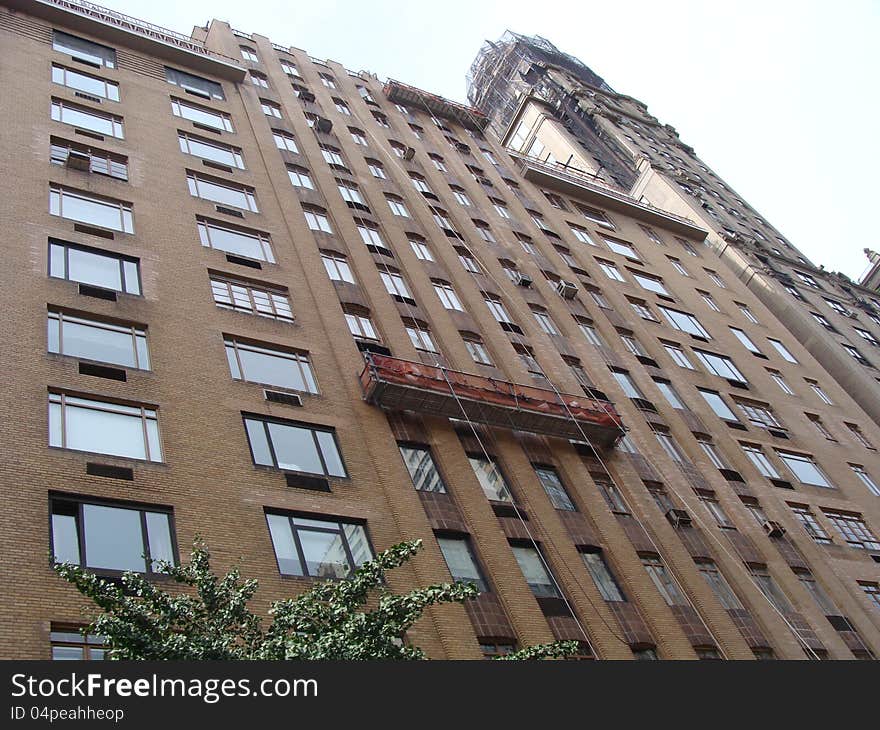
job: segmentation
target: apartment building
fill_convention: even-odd
[[[473,63],[469,79],[469,99],[490,118],[490,130],[514,152],[594,177],[645,201],[693,220],[709,232],[704,244],[715,249],[727,267],[765,303],[782,326],[794,333],[833,378],[854,395],[875,422],[880,421],[880,338],[880,299],[869,281],[858,284],[839,272],[829,272],[814,264],[710,168],[678,134],[674,127],[655,118],[641,101],[611,89],[605,81],[581,61],[561,51],[546,39],[507,32],[497,43],[487,42]],[[826,231],[829,249],[835,246],[835,230]]]
[[[755,292],[728,269],[700,223],[624,192],[620,186],[509,151],[487,131],[489,116],[393,79],[385,81],[216,21],[186,36],[86,3],[57,0],[5,0],[0,11],[7,172],[3,200],[9,255],[0,290],[6,313],[0,356],[13,376],[2,394],[4,516],[0,539],[5,575],[0,651],[5,658],[102,658],[101,639],[79,635],[84,601],[52,572],[51,560],[69,560],[111,577],[132,569],[160,581],[153,560],[183,560],[196,534],[208,543],[218,570],[236,564],[261,583],[255,609],[307,588],[315,578],[343,578],[371,555],[404,539],[422,538],[425,551],[388,579],[396,591],[452,579],[474,581],[482,593],[467,605],[432,608],[405,638],[436,658],[476,659],[559,638],[580,641],[582,659],[873,659],[880,651],[880,427]]]

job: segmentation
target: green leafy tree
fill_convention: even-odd
[[[294,598],[274,602],[270,610],[271,624],[264,631],[261,618],[250,611],[248,604],[259,588],[256,580],[243,578],[236,567],[220,578],[211,572],[209,551],[197,537],[188,564],[178,566],[162,561],[158,570],[186,589],[170,593],[159,583],[148,581],[141,573],[127,572],[118,580],[109,580],[68,562],[55,565],[56,573],[72,584],[100,610],[86,632],[105,636],[111,658],[130,660],[402,660],[425,659],[422,649],[404,644],[403,636],[428,606],[445,603],[463,603],[479,594],[474,584],[439,584],[396,595],[386,586],[385,573],[406,563],[421,547],[421,540],[404,542],[383,551],[344,580],[322,581]],[[578,651],[576,642],[558,642],[526,648],[503,657],[507,660],[559,657]]]

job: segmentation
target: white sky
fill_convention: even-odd
[[[816,263],[857,279],[867,265],[862,248],[880,248],[873,217],[875,210],[874,172],[880,167],[880,147],[871,141],[880,115],[880,3],[875,0],[799,0],[739,0],[735,3],[689,0],[531,0],[300,0],[296,2],[273,0],[97,0],[100,4],[183,33],[216,17],[242,31],[264,34],[277,44],[298,46],[316,57],[338,61],[353,70],[368,70],[464,102],[465,75],[484,39],[497,40],[506,29],[547,38],[560,49],[581,59],[616,90],[644,101],[661,122],[672,124],[710,167]]]

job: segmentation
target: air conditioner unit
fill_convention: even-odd
[[[665,516],[670,523],[676,528],[686,526],[690,526],[692,523],[690,516],[686,510],[673,508],[667,511]]]
[[[526,288],[530,288],[533,282],[532,279],[528,276],[517,271],[516,278],[516,283],[520,286]]]
[[[315,125],[315,129],[319,132],[323,133],[327,133],[331,132],[333,126],[332,121],[326,118],[321,117],[316,120]]]
[[[775,521],[767,520],[763,524],[765,531],[769,537],[782,537],[786,531],[782,525]]]
[[[407,147],[403,155],[403,159],[408,161],[413,159],[415,153],[415,149],[411,147]]]
[[[66,166],[71,169],[86,171],[90,171],[90,156],[88,153],[70,150],[66,162]]]
[[[573,283],[561,280],[556,285],[556,291],[563,299],[573,299],[576,295],[578,290],[577,286]]]

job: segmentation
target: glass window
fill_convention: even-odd
[[[549,335],[559,335],[559,332],[548,312],[542,308],[538,308],[537,306],[531,306],[532,312],[535,319],[542,331]]]
[[[880,584],[876,583],[862,582],[860,580],[859,584],[868,599],[873,602],[875,608],[880,609]]]
[[[90,64],[112,68],[116,68],[116,54],[115,49],[53,29],[53,49],[59,52],[68,54],[74,58],[84,61]]]
[[[488,586],[482,575],[472,550],[469,539],[464,536],[438,536],[437,540],[444,559],[455,582],[473,583],[481,593],[489,591]]]
[[[119,292],[137,295],[141,294],[139,263],[137,259],[79,246],[54,239],[49,240],[49,276],[90,285]]]
[[[721,604],[727,610],[742,610],[744,607],[714,562],[710,560],[700,560],[696,562],[698,570],[706,581]]]
[[[230,116],[226,113],[217,111],[181,100],[172,98],[171,102],[172,106],[172,111],[175,116],[180,117],[201,125],[210,127],[219,131],[224,131],[233,132],[234,130]]]
[[[750,566],[750,571],[760,590],[775,608],[782,613],[790,613],[794,611],[793,607],[785,593],[779,587],[769,573],[766,567],[756,566]]]
[[[334,252],[322,251],[321,256],[327,273],[331,280],[336,281],[340,281],[352,284],[356,283],[354,276],[345,256]]]
[[[407,301],[412,302],[412,296],[401,274],[397,271],[386,266],[385,265],[379,274],[387,292],[399,301]]]
[[[56,121],[105,135],[113,136],[121,139],[124,135],[122,117],[94,110],[62,100],[53,99],[51,105],[51,118]]]
[[[259,58],[256,51],[252,48],[247,46],[239,46],[240,51],[243,59],[255,63],[259,63]]]
[[[685,460],[674,438],[668,432],[660,431],[655,431],[655,435],[659,444],[672,460],[684,464]]]
[[[779,450],[777,449],[778,455],[797,479],[805,484],[828,488],[834,488],[833,486],[815,461],[812,456]]]
[[[294,137],[288,132],[272,129],[274,140],[278,149],[284,151],[288,151],[294,153],[300,153]]]
[[[880,550],[880,542],[868,527],[861,515],[822,508],[824,514],[833,524],[845,541],[852,547],[870,550]]]
[[[594,477],[594,480],[602,495],[612,512],[623,514],[631,514],[624,499],[617,486],[612,482]]]
[[[601,259],[596,259],[599,266],[608,277],[617,281],[625,281],[625,280],[622,274],[615,264]]]
[[[429,353],[439,354],[439,351],[431,336],[430,331],[425,324],[410,320],[409,324],[405,323],[405,329],[413,345],[417,350]]]
[[[386,248],[384,239],[375,225],[364,221],[356,220],[359,233],[364,244],[368,246],[376,246],[382,248]],[[319,220],[318,224],[322,226],[325,225],[329,226],[329,224]],[[322,227],[318,230],[324,230]]]
[[[234,338],[226,337],[224,343],[228,362],[233,379],[318,394],[318,389],[313,373],[308,353],[296,351],[288,351],[247,343]]]
[[[76,191],[53,184],[50,188],[49,207],[50,214],[89,224],[122,232],[129,233],[134,233],[133,223],[132,208],[129,203],[108,199],[96,198],[87,193]]]
[[[61,497],[51,499],[52,518],[51,523],[53,557],[58,562],[68,562],[93,570],[132,571],[150,574],[159,571],[159,560],[177,564],[170,512],[157,510],[77,501]]]
[[[730,326],[729,329],[746,349],[755,354],[762,354],[758,348],[747,335],[745,332],[738,328]]]
[[[477,363],[490,366],[494,364],[483,342],[475,335],[462,333],[465,346],[473,359]]]
[[[796,359],[780,341],[772,338],[768,338],[769,341],[777,351],[782,358],[791,363],[798,363]]]
[[[261,232],[244,229],[233,229],[205,219],[198,219],[197,224],[201,245],[207,247],[257,260],[275,263],[269,236]]]
[[[536,548],[529,546],[512,546],[512,551],[533,594],[538,597],[562,598],[561,594],[545,563],[542,555]]]
[[[794,515],[802,525],[809,536],[816,542],[822,544],[831,544],[832,540],[828,534],[807,505],[788,504],[791,510]]]
[[[604,238],[604,240],[609,249],[627,258],[639,261],[640,257],[634,248],[629,244],[609,238]]]
[[[60,84],[87,94],[114,101],[119,101],[119,87],[117,83],[59,65],[52,64],[52,79],[54,83]]]
[[[581,551],[581,556],[595,583],[603,599],[610,602],[623,602],[627,600],[605,560],[601,551],[589,552]]]
[[[669,296],[669,292],[663,284],[662,280],[658,278],[636,273],[633,273],[633,277],[639,285],[648,290],[665,296]]]
[[[308,169],[294,165],[287,165],[287,170],[290,181],[295,187],[299,187],[311,190],[315,188],[314,183],[311,177]]]
[[[643,395],[627,372],[619,370],[612,370],[612,375],[627,397],[642,399]]]
[[[293,321],[291,306],[286,290],[276,290],[253,285],[245,282],[211,276],[210,280],[213,299],[218,307],[271,318],[283,321]]]
[[[49,393],[49,446],[151,461],[162,461],[162,450],[160,442],[157,410],[140,405],[133,406],[72,396],[62,393]]]
[[[289,421],[269,420],[245,414],[244,421],[253,458],[256,464],[275,467],[279,469],[335,477],[346,477],[347,475],[337,444],[334,431],[330,429],[322,429]]]
[[[264,99],[260,99],[260,103],[261,109],[266,116],[278,118],[282,118],[282,114],[280,106],[270,101]]]
[[[464,308],[455,291],[449,283],[436,280],[432,282],[436,293],[444,307],[451,310],[464,311]]]
[[[865,469],[862,465],[850,464],[850,467],[859,480],[868,488],[869,492],[875,496],[880,496],[880,486]]]
[[[678,330],[707,339],[711,339],[711,335],[702,326],[695,316],[688,313],[662,306],[659,306],[660,309],[669,322],[672,327]]]
[[[430,248],[425,241],[420,239],[410,238],[409,242],[415,255],[419,260],[428,261],[434,261],[434,258]]]
[[[221,84],[202,77],[197,76],[181,70],[171,68],[166,66],[165,71],[166,80],[170,83],[180,87],[186,90],[204,97],[221,100],[225,100],[225,95]]]
[[[480,484],[487,498],[492,501],[498,501],[512,503],[513,499],[511,493],[500,469],[495,461],[482,456],[469,456],[469,461]]]
[[[577,511],[577,510],[556,470],[551,467],[535,466],[534,468],[537,475],[554,508],[567,511]]]
[[[768,459],[761,446],[749,444],[741,444],[743,451],[760,473],[764,476],[770,479],[779,479],[780,475],[773,464]]]
[[[100,175],[104,175],[126,181],[128,180],[128,157],[96,148],[72,142],[53,136],[50,139],[50,163],[61,166],[66,166],[72,153],[88,158],[88,168],[89,172]]]
[[[178,132],[180,148],[183,153],[188,154],[233,167],[244,169],[244,163],[241,150],[235,147],[193,136],[183,132]]]
[[[191,195],[224,205],[236,207],[255,212],[258,212],[253,188],[222,183],[189,172],[187,179]]]
[[[373,554],[363,525],[326,517],[319,518],[276,513],[267,511],[266,518],[280,574],[327,579],[344,579],[364,563],[372,559]]]
[[[692,364],[684,350],[680,346],[670,343],[663,343],[664,348],[674,362],[680,367],[687,369],[694,370],[695,366]]]
[[[51,657],[53,661],[62,660],[96,661],[104,659],[107,651],[104,638],[96,635],[84,635],[72,627],[65,631],[53,624],[50,635]]]
[[[768,371],[770,376],[783,392],[789,395],[793,395],[794,392],[787,383],[783,377],[778,371],[771,370]]]
[[[709,372],[725,379],[742,383],[748,383],[745,377],[738,369],[729,357],[706,351],[700,350],[695,348],[694,352]]]
[[[53,353],[87,359],[139,369],[150,370],[150,364],[145,329],[132,325],[120,325],[97,320],[74,316],[60,311],[49,311],[47,316],[48,324],[48,351]]]
[[[446,493],[447,489],[433,459],[431,452],[427,447],[404,444],[398,444],[401,455],[408,470],[416,490],[429,492]]]
[[[344,314],[349,331],[355,338],[373,340],[378,341],[379,338],[371,320],[367,314],[359,311],[345,311]]]
[[[686,409],[680,397],[669,381],[656,378],[654,378],[654,381],[660,391],[671,406],[677,409]]]
[[[676,582],[669,573],[666,567],[659,556],[641,556],[641,561],[653,583],[669,606],[680,605],[689,605],[688,600],[681,591]]]

